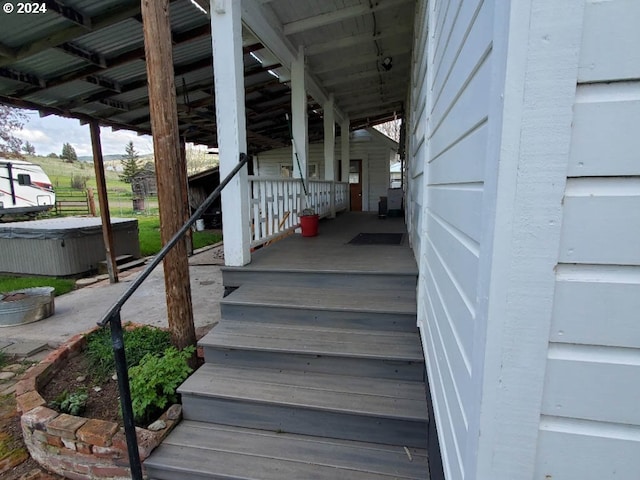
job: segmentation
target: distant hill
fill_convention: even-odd
[[[109,155],[104,155],[103,157],[104,163],[117,161],[119,163],[122,158],[122,154],[111,154]],[[78,159],[80,162],[93,163],[93,156],[79,156]],[[153,154],[148,154],[146,155],[140,155],[139,157],[140,161],[145,162],[153,159]]]
[[[122,157],[122,155],[118,154],[113,154],[109,155],[104,155],[103,157],[104,161],[113,161],[115,160],[120,161]],[[93,156],[89,155],[90,156],[78,156],[78,160],[81,162],[93,163]]]

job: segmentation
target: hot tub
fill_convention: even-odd
[[[5,273],[56,276],[71,276],[97,270],[99,261],[104,261],[106,257],[103,239],[101,218],[92,217],[64,217],[59,218],[0,224],[0,271]],[[115,256],[128,254],[137,259],[140,255],[137,219],[111,218]]]

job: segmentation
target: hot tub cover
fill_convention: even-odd
[[[52,239],[56,240],[61,239],[76,238],[88,235],[94,235],[102,229],[102,222],[100,218],[96,217],[62,217],[57,218],[18,222],[5,224],[0,224],[0,239],[32,239],[45,240]],[[111,218],[111,223],[114,228],[125,228],[130,225],[135,224],[138,220],[127,218]]]

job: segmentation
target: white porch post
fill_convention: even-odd
[[[307,95],[305,87],[305,75],[304,54],[303,47],[299,47],[298,53],[292,63],[291,73],[292,117],[293,150],[292,155],[294,177],[303,179],[305,186],[308,176],[307,160],[308,156],[308,131],[307,108]],[[301,209],[306,208],[306,198],[303,196]]]
[[[349,119],[345,119],[341,124],[341,174],[342,182],[349,183],[350,152],[349,128],[350,124]],[[349,190],[347,193],[347,198],[349,198]]]
[[[330,95],[329,100],[323,105],[324,151],[325,174],[324,176],[325,180],[332,181],[336,180],[335,147],[335,127],[334,104],[334,100],[333,95]]]
[[[335,126],[334,103],[334,98],[332,93],[329,98],[323,105],[324,137],[324,179],[332,182],[330,193],[330,218],[334,218],[336,214],[335,200],[336,189],[335,185],[336,175],[335,148]]]
[[[216,109],[216,116],[221,178],[225,178],[238,162],[240,152],[246,153],[246,136],[244,92],[244,75],[242,41],[241,6],[239,1],[224,2],[219,0],[211,0],[210,3]],[[241,266],[250,262],[250,236],[247,169],[246,164],[222,192],[222,205],[225,264],[231,266]]]

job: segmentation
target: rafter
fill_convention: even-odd
[[[31,110],[37,110],[46,116],[51,115],[56,115],[67,118],[74,118],[84,122],[90,122],[96,119],[102,126],[106,126],[118,129],[124,129],[134,131],[143,134],[150,134],[150,129],[140,129],[130,125],[112,121],[107,118],[95,117],[76,112],[72,112],[54,107],[47,107],[22,99],[18,99],[0,95],[0,103],[19,108]]]
[[[243,0],[242,5],[242,18],[244,24],[282,64],[284,69],[290,72],[292,63],[298,53],[291,43],[275,25],[280,26],[281,24],[271,9],[261,5],[255,0]],[[324,104],[328,99],[328,94],[324,88],[316,78],[309,72],[305,76],[305,85],[309,93],[318,101]],[[335,110],[336,121],[340,122],[346,116],[338,109]]]
[[[59,49],[70,55],[80,58],[92,64],[101,68],[106,68],[106,61],[103,55],[97,53],[86,49],[76,45],[70,42],[66,42],[56,47]]]
[[[33,85],[40,87],[45,87],[47,83],[43,79],[31,74],[20,72],[7,68],[0,68],[0,77],[6,78],[22,83]]]
[[[91,65],[78,71],[50,80],[46,87],[49,88],[72,82],[100,72],[106,69],[117,67],[136,60],[144,59],[144,46],[140,46],[117,56],[106,60],[106,66]],[[173,39],[175,44],[178,45],[196,40],[210,34],[210,25],[207,24],[182,33],[176,34]],[[16,95],[25,96],[37,90],[35,89],[19,91]]]
[[[48,13],[52,11],[76,24],[86,28],[91,28],[91,19],[81,12],[67,5],[62,4],[56,0],[45,0]]]

